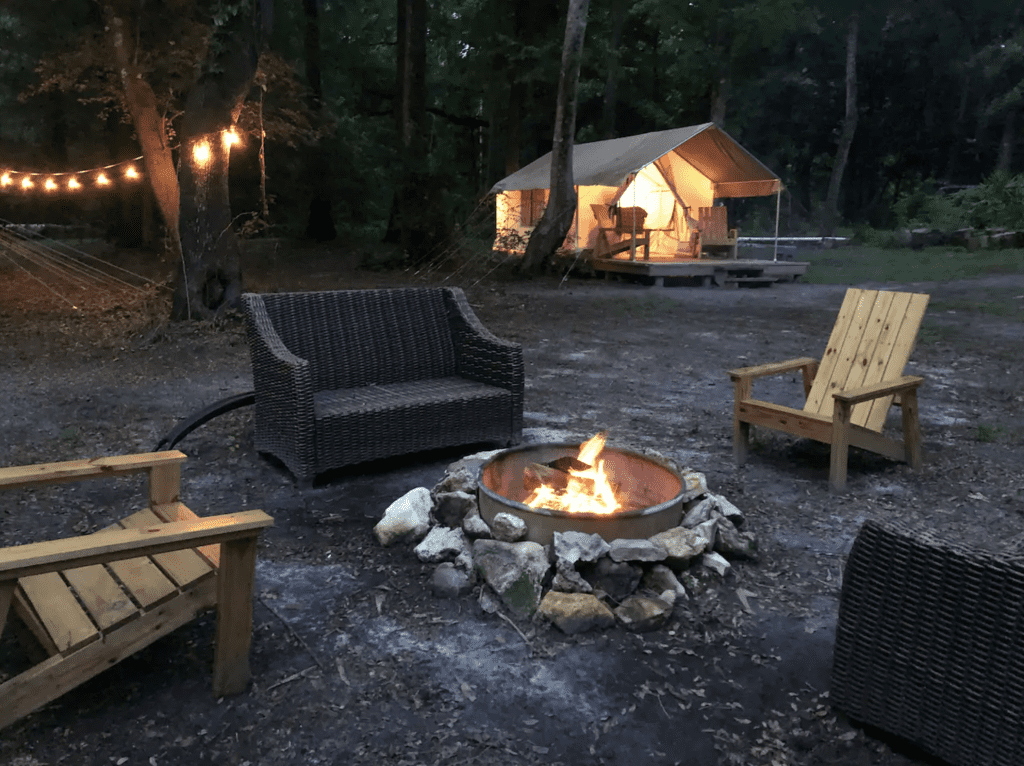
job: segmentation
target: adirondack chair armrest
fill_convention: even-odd
[[[11,489],[124,475],[179,465],[186,459],[186,455],[176,450],[158,452],[122,455],[96,458],[0,468],[0,489]]]
[[[258,535],[261,530],[273,524],[273,519],[260,509],[243,512],[130,529],[101,532],[85,536],[23,545],[0,549],[0,588],[4,583],[26,576],[131,558],[169,551],[221,543]]]
[[[839,392],[833,394],[835,400],[851,406],[858,403],[886,396],[915,390],[925,380],[919,376],[903,376],[891,381],[885,381],[862,387]]]
[[[818,360],[807,357],[803,357],[780,362],[735,369],[729,371],[730,378],[735,382],[739,380],[751,380],[756,378],[782,374],[799,369],[811,368],[812,372],[817,370]]]

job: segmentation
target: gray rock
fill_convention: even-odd
[[[488,614],[492,614],[500,610],[500,602],[496,594],[489,587],[483,587],[480,592],[479,601],[480,606],[483,611]]]
[[[721,517],[713,515],[713,517],[694,527],[692,531],[701,536],[706,542],[706,548],[710,550],[713,546],[716,537],[717,529]]]
[[[466,515],[462,522],[462,527],[467,536],[471,538],[491,538],[491,532],[490,528],[479,514],[479,509],[475,509]]]
[[[590,583],[585,580],[579,573],[572,564],[563,559],[556,559],[556,573],[551,586],[553,590],[567,592],[590,593],[593,589]]]
[[[727,516],[718,520],[714,550],[729,558],[757,561],[759,557],[758,552],[758,542],[756,536],[750,531],[739,532]]]
[[[396,500],[385,510],[384,517],[374,528],[374,532],[381,545],[388,546],[400,541],[409,540],[418,541],[427,535],[430,528],[429,520],[432,503],[429,490],[424,487],[417,487]]]
[[[574,531],[555,532],[553,536],[554,551],[557,557],[573,564],[580,562],[594,562],[611,550],[609,545],[599,534],[590,534]]]
[[[731,567],[728,561],[718,553],[705,553],[702,559],[703,566],[714,571],[718,574],[723,577],[727,574]]]
[[[667,554],[666,548],[648,539],[619,539],[612,540],[609,546],[609,556],[614,562],[632,561],[653,562],[665,560]]]
[[[447,473],[433,489],[434,496],[445,493],[460,491],[470,494],[475,494],[477,490],[479,468],[473,470],[463,465],[456,470]]]
[[[509,543],[495,540],[478,539],[473,543],[472,552],[475,568],[485,581],[497,594],[506,607],[518,616],[529,617],[536,611],[541,599],[543,582],[550,567],[544,547],[534,542]]]
[[[432,575],[430,586],[432,591],[436,596],[444,598],[456,598],[466,594],[472,589],[473,582],[467,573],[458,568],[451,562],[440,563]]]
[[[447,561],[452,561],[462,554],[468,554],[469,548],[465,535],[460,528],[434,527],[414,549],[414,553],[421,562],[428,563],[437,563]]]
[[[545,595],[538,609],[538,615],[550,621],[566,634],[574,634],[588,630],[610,628],[615,622],[615,617],[609,608],[592,594],[564,593],[552,590]]]
[[[737,527],[742,526],[745,520],[743,513],[738,507],[722,496],[709,494],[709,495],[715,502],[718,512],[723,516],[728,519]]]
[[[470,513],[477,510],[477,501],[475,495],[462,491],[444,492],[434,494],[434,504],[433,515],[439,525],[450,527],[460,527],[464,518]]]
[[[712,518],[712,513],[716,506],[716,500],[709,496],[704,496],[695,503],[687,512],[683,518],[681,526],[689,528],[693,528],[702,523]]]
[[[708,489],[705,475],[691,469],[684,469],[681,473],[683,480],[683,502],[688,502],[706,493]]]
[[[473,473],[478,472],[482,465],[496,455],[504,450],[500,450],[482,451],[462,458],[450,464],[446,469],[446,473],[455,473],[462,469],[466,469]]]
[[[709,541],[698,532],[682,527],[676,527],[651,537],[652,541],[663,547],[667,553],[664,563],[673,568],[682,568],[688,566],[692,561],[709,547]]]
[[[643,574],[642,586],[647,589],[656,593],[661,593],[667,590],[673,592],[677,599],[689,599],[685,588],[669,567],[662,564],[656,564]]]
[[[604,556],[594,564],[588,565],[581,573],[594,588],[602,590],[614,601],[620,601],[634,592],[639,584],[642,574],[642,569],[638,566],[625,562],[615,562]]]
[[[644,632],[658,629],[663,626],[671,614],[675,600],[675,595],[673,591],[667,590],[657,597],[634,595],[627,598],[614,610],[615,616],[624,627],[635,632]]]
[[[491,532],[494,538],[499,541],[512,543],[525,539],[527,532],[527,526],[525,521],[519,517],[513,514],[505,512],[499,512],[494,517],[490,525]]]

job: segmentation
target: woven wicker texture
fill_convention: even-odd
[[[389,290],[364,290],[244,295],[256,401],[256,448],[281,460],[298,479],[307,480],[324,471],[372,459],[473,442],[517,443],[521,439],[524,372],[520,346],[498,339],[482,327],[459,288],[408,288]]]
[[[860,723],[873,725],[918,744],[949,763],[964,766],[1021,766],[1024,756],[1024,561],[990,555],[901,525],[866,521],[852,548],[844,574],[836,638],[831,701]]]

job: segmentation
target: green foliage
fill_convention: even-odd
[[[978,229],[1004,228],[1013,230],[1024,229],[1024,174],[1012,176],[1004,172],[995,172],[979,185],[949,194],[929,191],[923,186],[899,200],[894,207],[900,224],[905,227],[925,226],[943,231],[953,231],[968,227]]]
[[[1024,249],[983,250],[971,253],[962,248],[930,247],[919,250],[904,249],[899,251],[873,246],[851,246],[801,255],[801,259],[811,262],[804,281],[820,284],[860,284],[874,282],[890,282],[901,283],[966,279],[997,274],[1024,274]]]

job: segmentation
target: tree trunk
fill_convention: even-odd
[[[448,239],[448,225],[438,190],[440,183],[428,169],[426,94],[426,56],[427,10],[426,0],[398,0],[398,38],[396,124],[400,142],[399,146],[401,174],[395,193],[386,241],[399,242],[406,260],[412,263],[421,263],[438,255]]]
[[[830,179],[825,205],[825,234],[831,237],[840,219],[838,205],[840,188],[857,124],[857,97],[856,58],[859,17],[858,11],[854,11],[849,18],[847,35],[846,56],[846,99],[844,120]]]
[[[570,0],[568,10],[557,98],[552,153],[549,202],[543,216],[531,236],[520,266],[520,272],[532,273],[540,271],[562,243],[571,225],[577,202],[572,163],[579,76],[589,0]]]
[[[333,241],[337,235],[332,212],[330,154],[320,143],[306,150],[306,174],[312,185],[312,194],[305,236],[316,241]],[[309,110],[319,116],[322,112],[321,52],[318,7],[320,0],[303,0],[305,23],[304,48],[306,79],[310,89]]]
[[[256,73],[259,50],[269,23],[269,0],[262,0],[254,6],[255,20],[248,14],[237,14],[216,32],[205,71],[190,91],[186,102],[181,133],[181,160],[179,164],[179,182],[181,189],[180,235],[182,251],[172,306],[172,319],[208,318],[236,305],[241,293],[240,247],[233,228],[228,192],[229,147],[222,133],[234,124]],[[204,147],[206,152],[205,160],[196,153]]]
[[[608,61],[608,67],[603,96],[602,121],[601,133],[607,140],[616,137],[615,127],[617,102],[617,88],[621,72],[620,61],[620,50],[626,15],[628,8],[626,0],[612,0],[610,40],[611,54]]]
[[[1014,145],[1016,138],[1015,126],[1017,113],[1017,108],[1011,108],[1005,117],[1003,134],[1002,134],[997,162],[995,167],[995,171],[1009,173],[1012,167]]]
[[[167,126],[164,117],[158,112],[155,94],[134,63],[135,58],[133,37],[123,17],[117,13],[112,3],[104,6],[104,13],[127,104],[142,152],[145,171],[171,240],[173,254],[176,258],[180,255],[179,224],[179,189],[171,148],[167,139]]]

